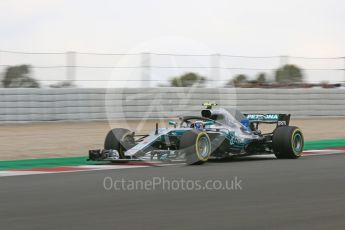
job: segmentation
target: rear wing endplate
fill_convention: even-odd
[[[277,124],[277,126],[288,126],[290,121],[290,114],[244,114],[245,117],[252,123],[260,123]]]

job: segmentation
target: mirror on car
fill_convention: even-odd
[[[177,125],[177,122],[171,120],[168,122],[169,125],[174,126],[175,129]]]

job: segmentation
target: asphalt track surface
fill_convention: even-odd
[[[117,170],[64,173],[57,174],[7,177],[0,178],[0,229],[111,229],[333,229],[345,229],[345,153],[336,155],[314,156],[303,157],[297,160],[284,160],[252,158],[227,162],[210,162],[201,166],[176,166],[141,168]],[[129,180],[150,180],[158,176],[170,180],[183,178],[187,180],[230,180],[237,176],[241,183],[242,190],[198,191],[177,191],[157,189],[152,191],[108,191],[103,188],[104,177]]]

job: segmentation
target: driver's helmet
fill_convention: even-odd
[[[202,121],[195,121],[194,125],[195,129],[202,130],[204,129],[204,126]]]

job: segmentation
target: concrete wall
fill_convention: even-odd
[[[120,89],[84,89],[0,89],[0,123],[19,122],[73,120],[116,119],[129,118],[129,119],[173,117],[181,114],[200,111],[202,101],[215,101],[223,107],[230,107],[235,106],[243,112],[251,112],[268,113],[273,112],[290,113],[294,116],[345,116],[345,90],[339,89],[233,89],[169,88],[150,88],[146,89],[140,88]]]

